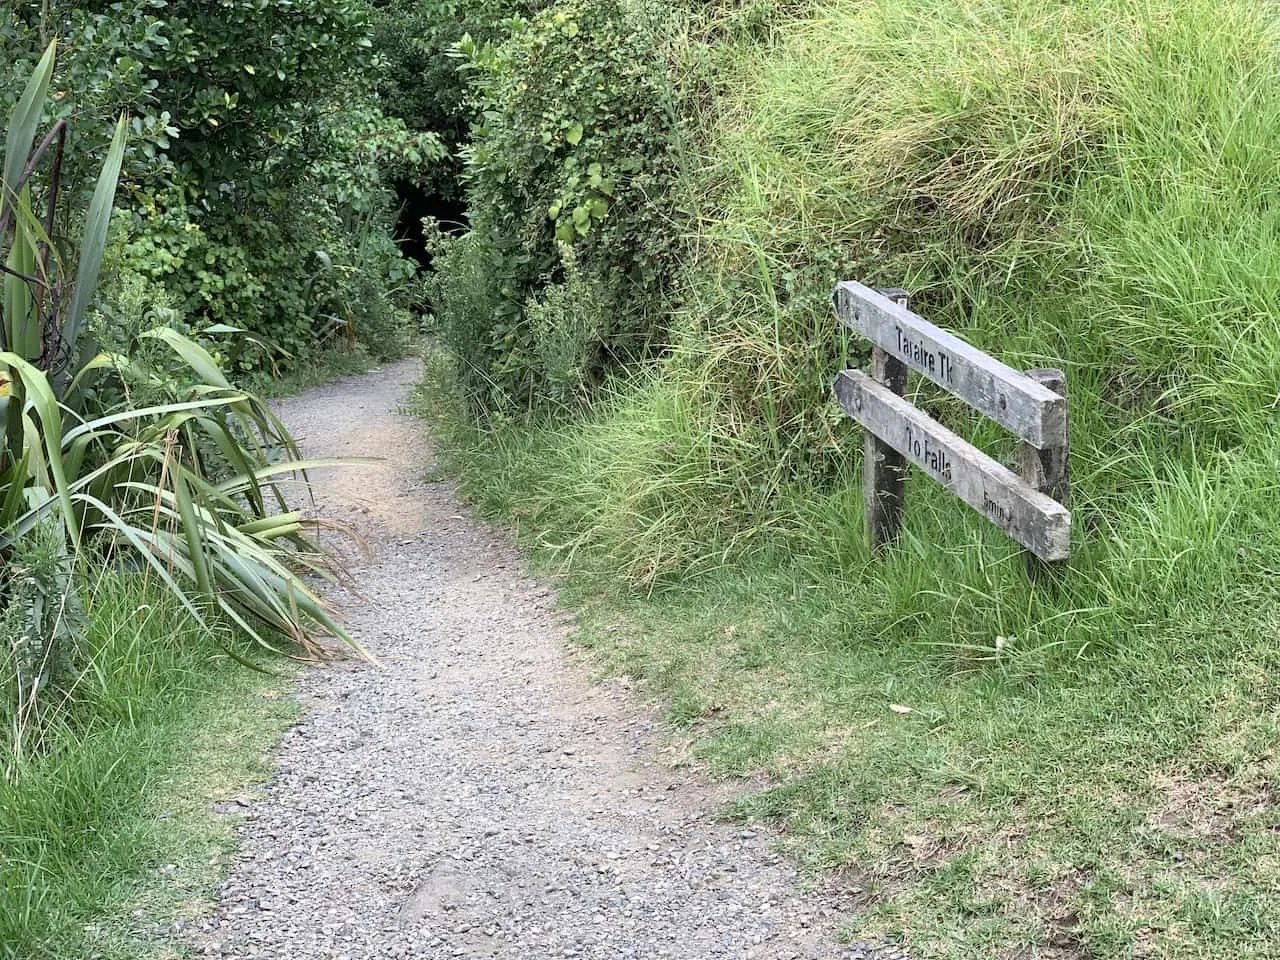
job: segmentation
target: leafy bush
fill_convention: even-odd
[[[112,205],[125,149],[126,123],[121,119],[85,218],[84,234],[74,242],[58,231],[62,157],[52,147],[67,130],[60,120],[36,147],[42,103],[50,87],[56,45],[52,45],[37,66],[11,117],[0,185],[0,234],[6,264],[0,319],[1,408],[5,429],[0,464],[0,555],[43,558],[39,562],[9,563],[0,587],[9,594],[5,617],[21,647],[7,652],[17,716],[27,715],[45,666],[69,631],[59,615],[68,595],[69,578],[54,569],[62,555],[92,551],[110,561],[148,567],[200,624],[214,607],[249,636],[272,648],[281,636],[310,649],[317,631],[350,640],[300,577],[300,572],[327,574],[326,556],[303,536],[303,520],[288,508],[275,479],[306,469],[287,430],[261,401],[232,387],[209,352],[168,325],[123,338],[123,352],[93,354],[82,332],[106,245]],[[151,342],[172,353],[170,362],[150,367]],[[63,257],[79,252],[75,282]],[[51,552],[43,547],[51,537],[61,548]],[[149,405],[132,402],[140,390]]]
[[[428,132],[438,137],[450,155],[447,162],[396,171],[397,176],[446,201],[463,200],[462,169],[458,152],[468,139],[472,113],[468,99],[466,78],[454,51],[465,36],[480,44],[495,42],[505,34],[507,22],[514,17],[528,17],[545,5],[546,0],[387,0],[374,6],[372,37],[375,51],[387,61],[378,85],[383,108],[397,115],[411,130]]]
[[[461,303],[445,294],[433,304],[443,337],[464,362],[459,371],[464,391],[480,406],[527,409],[544,400],[571,402],[590,395],[619,363],[648,356],[664,341],[666,297],[678,248],[674,191],[680,145],[666,58],[667,14],[648,4],[623,0],[562,0],[527,20],[513,19],[511,36],[491,46],[466,39],[459,45],[472,75],[478,120],[466,156],[471,233],[461,253],[440,265],[437,290],[453,283],[449,265],[457,263],[470,279],[487,275],[488,290]],[[565,324],[551,318],[564,306],[572,309]]]
[[[128,243],[119,248],[121,270],[148,275],[168,289],[186,316],[248,328],[273,340],[296,359],[333,332],[336,315],[347,333],[402,325],[404,303],[397,299],[395,276],[410,270],[394,249],[355,239],[363,229],[387,234],[393,207],[385,177],[435,164],[443,153],[437,138],[382,115],[374,88],[382,63],[372,49],[369,5],[359,0],[227,0],[223,3],[84,0],[40,10],[37,5],[16,5],[0,28],[0,38],[18,69],[28,69],[51,31],[66,39],[59,85],[48,102],[46,120],[68,119],[91,132],[99,119],[129,111],[132,141],[120,203],[128,212]],[[100,161],[105,144],[90,133],[68,147],[68,181],[76,184]],[[354,276],[360,287],[355,297],[342,284]],[[322,259],[336,269],[320,270]]]
[[[860,361],[860,349],[831,318],[829,291],[842,277],[908,288],[919,311],[1017,366],[1065,365],[1071,385],[1078,531],[1110,537],[1147,523],[1152,498],[1131,491],[1165,489],[1163,507],[1184,516],[1169,490],[1212,480],[1204,451],[1261,464],[1268,454],[1251,452],[1279,387],[1273,356],[1273,239],[1266,198],[1280,188],[1251,145],[1269,141],[1276,121],[1275,85],[1258,80],[1274,65],[1278,25],[1272,7],[1255,3],[1138,5],[1110,0],[1063,9],[1048,0],[921,1],[902,4],[848,2],[778,11],[798,18],[763,31],[750,10],[716,9],[701,28],[713,51],[690,49],[688,63],[711,62],[716,96],[709,111],[690,108],[704,162],[691,170],[686,192],[701,198],[697,237],[677,279],[672,356],[662,367],[663,392],[684,398],[692,431],[711,438],[706,476],[731,481],[742,530],[763,530],[762,517],[794,528],[788,484],[840,491],[858,457],[853,425],[829,402],[832,372]],[[952,427],[1000,451],[1002,438],[926,388],[920,400]],[[1173,63],[1191,95],[1145,64]],[[615,449],[601,468],[626,473]],[[1189,476],[1175,464],[1198,463]]]

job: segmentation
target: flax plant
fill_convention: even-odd
[[[76,239],[54,233],[69,190],[62,180],[66,121],[58,121],[36,142],[57,54],[52,43],[33,73],[9,120],[0,196],[0,241],[4,262],[0,350],[0,412],[5,426],[0,460],[0,553],[7,556],[39,527],[50,523],[60,530],[70,553],[143,568],[172,592],[196,623],[207,626],[214,610],[263,646],[279,649],[282,639],[311,655],[323,651],[322,636],[334,636],[362,653],[303,577],[312,574],[332,579],[340,571],[305,533],[308,522],[286,502],[283,484],[297,480],[305,486],[305,470],[320,461],[304,461],[287,429],[262,401],[230,383],[211,354],[194,340],[164,326],[142,333],[139,345],[160,346],[169,364],[162,370],[146,366],[154,350],[138,350],[132,357],[96,351],[84,332],[102,265],[114,199],[126,148],[126,119],[120,118]],[[114,381],[164,383],[162,403],[103,405],[89,386]]]

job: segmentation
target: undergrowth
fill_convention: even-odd
[[[266,774],[262,756],[293,716],[295,707],[280,695],[281,680],[233,665],[218,640],[253,656],[249,646],[200,628],[173,598],[136,574],[103,574],[91,586],[77,649],[79,670],[63,680],[75,709],[46,714],[38,750],[30,751],[0,779],[0,957],[16,960],[173,955],[161,936],[166,924],[196,919],[214,894],[231,847],[233,819],[213,812],[213,805]]]

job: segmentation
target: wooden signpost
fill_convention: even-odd
[[[864,475],[868,536],[874,550],[896,541],[900,529],[907,465],[914,464],[1029,550],[1029,571],[1034,575],[1068,558],[1070,533],[1067,413],[1064,376],[1059,370],[1016,371],[908,310],[906,292],[895,289],[877,291],[852,281],[837,285],[833,297],[837,317],[847,326],[873,343],[871,376],[856,370],[841,371],[834,382],[836,397],[844,411],[866,428]],[[915,370],[1020,437],[1019,474],[1011,471],[904,400],[908,370]]]

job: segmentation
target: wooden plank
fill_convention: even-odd
[[[837,285],[833,297],[836,314],[844,324],[1038,449],[1066,444],[1066,400],[1043,385],[982,352],[864,285],[848,280]]]
[[[1061,504],[1026,484],[1020,477],[860,371],[847,369],[837,376],[834,389],[841,408],[864,427],[906,456],[912,463],[1043,560],[1056,562],[1069,556],[1070,512]]]

